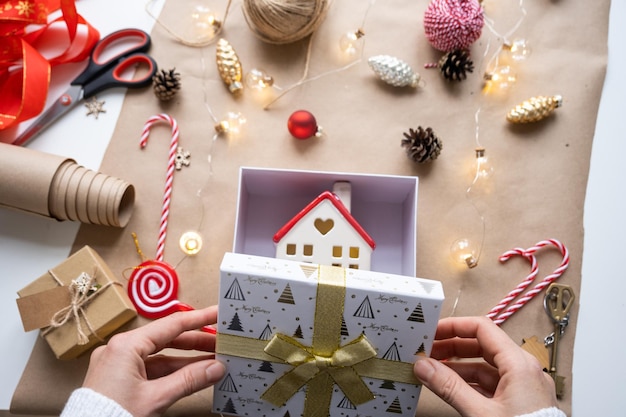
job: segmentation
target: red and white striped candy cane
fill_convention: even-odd
[[[561,264],[550,274],[542,279],[537,285],[527,292],[500,314],[491,316],[492,320],[499,325],[524,306],[529,301],[563,274],[569,265],[570,259],[569,252],[566,246],[556,239],[548,239],[537,243],[536,245],[524,251],[524,256],[533,256],[541,248],[552,245],[559,249],[563,257]],[[526,286],[530,283],[529,281]]]
[[[500,262],[505,262],[513,257],[517,255],[525,258],[531,263],[531,270],[525,279],[521,282],[510,292],[495,306],[492,308],[486,316],[493,320],[520,294],[534,281],[538,273],[538,267],[536,257],[532,254],[527,253],[525,249],[521,248],[515,248],[506,252],[499,257]]]
[[[172,134],[169,152],[165,186],[162,207],[156,254],[156,260],[163,261],[164,253],[165,241],[167,233],[168,219],[169,216],[173,177],[175,169],[175,162],[179,136],[178,124],[174,118],[166,114],[159,114],[153,116],[148,119],[144,126],[140,142],[140,146],[142,149],[146,146],[152,125],[160,121],[167,121],[171,126],[171,130]]]

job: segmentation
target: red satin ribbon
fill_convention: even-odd
[[[0,130],[6,129],[35,116],[42,112],[45,106],[52,67],[66,63],[79,62],[86,59],[100,37],[100,33],[81,16],[77,14],[74,0],[11,0],[0,2],[0,89],[2,96],[0,103]],[[70,39],[66,49],[54,57],[44,57],[41,45],[65,44]],[[54,18],[49,15],[60,10],[60,15]],[[85,25],[85,31],[78,31],[79,25]],[[60,25],[64,30],[59,30]]]

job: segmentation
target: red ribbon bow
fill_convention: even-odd
[[[81,16],[77,14],[74,0],[8,0],[0,3],[0,90],[3,96],[0,102],[0,131],[15,126],[21,122],[36,116],[43,111],[47,97],[51,68],[60,64],[83,61],[87,58],[100,37],[100,33]],[[53,57],[44,57],[43,52],[47,45],[55,45],[67,43],[65,50]],[[80,25],[84,25],[87,31],[78,31]]]

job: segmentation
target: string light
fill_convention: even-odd
[[[195,231],[189,231],[180,236],[179,242],[179,246],[182,251],[187,255],[193,256],[197,254],[201,250],[203,241],[199,233]]]
[[[195,47],[202,47],[210,44],[216,39],[223,29],[227,19],[232,0],[228,0],[222,20],[218,19],[215,13],[206,5],[206,1],[199,0],[192,3],[189,7],[188,12],[182,14],[183,18],[167,23],[160,18],[158,12],[153,10],[156,0],[148,0],[145,7],[146,13],[171,36],[179,42],[185,45]]]
[[[530,54],[531,54],[532,50],[528,42],[524,39],[516,39],[510,42],[506,41],[503,44],[503,50],[513,61],[518,62],[526,60]]]
[[[460,264],[465,265],[469,268],[475,268],[478,264],[478,255],[479,251],[473,242],[466,238],[461,238],[454,241],[450,249],[452,257],[456,262]]]
[[[475,182],[482,179],[489,179],[492,175],[494,171],[494,168],[489,158],[486,154],[485,148],[481,147],[477,147],[475,150],[476,161],[475,178]]]
[[[517,74],[509,65],[495,67],[492,71],[485,73],[484,77],[485,83],[484,89],[486,93],[505,93],[511,89],[515,84],[517,80]]]
[[[344,54],[348,56],[357,56],[362,51],[364,43],[363,37],[365,34],[363,30],[359,28],[355,31],[351,32],[347,32],[342,35],[339,40],[339,45],[340,51]]]
[[[222,23],[208,7],[199,4],[192,8],[191,17],[191,24],[189,29],[191,33],[192,39],[199,43],[207,43],[213,40],[217,35],[222,27]]]
[[[274,79],[263,70],[255,68],[253,68],[246,74],[245,78],[245,82],[247,87],[253,90],[260,91],[274,86]]]
[[[450,250],[452,258],[458,263],[465,265],[469,268],[473,268],[477,266],[480,258],[485,237],[485,219],[474,199],[479,194],[477,191],[482,190],[484,195],[488,192],[492,176],[494,172],[493,161],[487,156],[485,148],[480,144],[479,137],[479,115],[481,111],[479,107],[475,114],[475,140],[476,144],[475,153],[475,158],[472,181],[466,190],[466,196],[477,213],[481,223],[481,237],[479,241],[471,239],[465,237],[455,240],[451,246]]]
[[[495,29],[493,23],[490,19],[485,18],[485,26],[499,39],[503,39],[503,42],[486,65],[487,69],[484,75],[484,92],[488,94],[503,94],[508,92],[517,82],[517,74],[512,65],[518,63],[527,59],[531,52],[530,44],[524,39],[518,38],[510,41],[511,36],[517,31],[524,20],[527,13],[523,5],[523,0],[519,0],[520,17],[513,27],[503,36],[498,33]]]
[[[220,121],[215,125],[215,130],[217,135],[223,134],[231,138],[239,136],[243,131],[243,127],[246,123],[246,119],[241,113],[237,112],[228,112],[226,116]]]

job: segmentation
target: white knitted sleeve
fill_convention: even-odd
[[[518,416],[516,417],[567,417],[565,413],[557,408],[555,407],[551,407],[549,408],[545,408],[531,413]]]
[[[130,413],[113,400],[88,388],[80,388],[75,390],[67,401],[60,417],[133,417]]]

